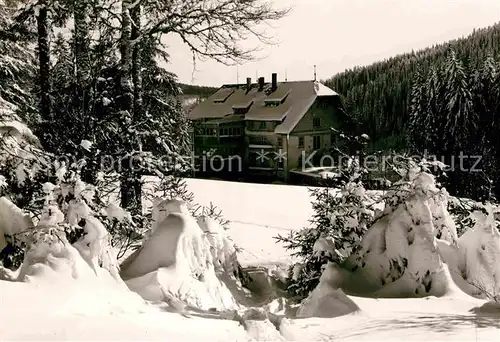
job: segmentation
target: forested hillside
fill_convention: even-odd
[[[481,66],[488,55],[498,56],[500,52],[500,23],[488,28],[477,30],[467,37],[430,47],[420,51],[404,54],[364,67],[356,67],[336,75],[326,81],[326,84],[342,94],[349,112],[358,119],[363,129],[372,139],[372,147],[378,149],[401,148],[408,147],[405,137],[409,121],[410,99],[412,84],[415,74],[418,69],[423,73],[427,72],[431,66],[439,67],[445,63],[451,49],[455,51],[458,59],[462,62],[465,69],[472,73]]]
[[[217,87],[198,86],[196,85],[178,84],[181,89],[183,94],[186,95],[196,95],[201,97],[204,98],[208,97],[215,93],[218,89]]]

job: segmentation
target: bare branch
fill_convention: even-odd
[[[235,65],[246,61],[255,60],[255,52],[259,51],[258,47],[249,48],[243,47],[240,43],[251,37],[257,38],[259,42],[268,45],[273,45],[278,43],[260,27],[264,25],[270,26],[270,22],[281,19],[289,13],[291,9],[274,9],[268,0],[174,0],[160,3],[152,1],[147,1],[148,12],[152,14],[143,31],[143,35],[176,33],[190,49],[195,57],[213,59],[225,65]]]

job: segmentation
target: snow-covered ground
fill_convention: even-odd
[[[275,243],[274,237],[279,234],[286,236],[290,230],[298,230],[307,226],[313,212],[307,187],[279,185],[272,185],[245,183],[204,180],[199,179],[187,179],[188,189],[194,193],[196,203],[207,206],[211,203],[221,209],[225,219],[230,220],[228,233],[235,243],[243,250],[238,260],[244,265],[252,266],[282,263],[290,264],[291,260],[288,252],[279,244]]]
[[[439,298],[431,297],[423,299],[373,299],[349,297],[359,308],[358,312],[341,317],[324,319],[283,319],[276,321],[247,321],[244,326],[235,321],[203,318],[192,316],[188,318],[175,313],[167,312],[166,305],[146,305],[139,296],[115,284],[105,277],[90,281],[88,276],[74,280],[70,277],[25,283],[0,282],[0,340],[163,340],[186,341],[245,341],[256,340],[267,341],[286,340],[309,341],[399,341],[404,340],[425,341],[500,341],[500,322],[498,313],[492,316],[474,314],[471,310],[482,305],[484,301],[460,294]],[[230,222],[229,236],[244,250],[239,260],[248,265],[268,265],[278,263],[289,263],[291,259],[282,247],[274,242],[273,236],[306,226],[312,212],[308,190],[304,187],[252,184],[190,179],[188,183],[189,189],[195,193],[195,201],[206,206],[211,202],[222,210],[224,215]],[[61,267],[55,260],[50,260],[54,267]]]

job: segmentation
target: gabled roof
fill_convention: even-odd
[[[258,85],[254,83],[248,92],[246,85],[224,85],[214,94],[201,103],[189,113],[189,119],[193,120],[202,119],[211,119],[222,118],[232,114],[235,108],[249,108],[244,117],[245,120],[268,121],[277,121],[281,123],[276,127],[275,133],[286,134],[292,131],[318,97],[322,97],[339,96],[336,92],[316,81],[294,81],[292,82],[284,82],[278,83],[278,87],[274,92],[270,92],[271,88],[270,83],[266,83],[262,91],[258,91]],[[278,104],[277,106],[270,102]]]

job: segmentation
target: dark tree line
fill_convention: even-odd
[[[203,98],[209,97],[210,96],[214,94],[218,89],[217,87],[213,87],[201,86],[182,84],[178,84],[181,89],[183,94],[186,95],[197,95]]]
[[[362,130],[371,137],[371,149],[402,149],[408,147],[406,143],[406,134],[409,122],[412,86],[417,71],[426,72],[434,65],[442,65],[448,57],[449,50],[453,49],[466,68],[475,69],[480,68],[487,56],[491,55],[495,56],[500,53],[500,25],[496,25],[483,29],[477,30],[467,37],[451,41],[445,44],[436,45],[422,50],[404,54],[364,67],[357,67],[344,71],[325,81],[325,83],[343,95],[348,112],[358,120]]]
[[[500,192],[500,153],[500,140],[498,136],[500,121],[500,24],[473,32],[470,36],[420,51],[402,55],[365,67],[358,67],[335,76],[326,83],[344,95],[344,100],[349,112],[357,121],[363,131],[371,137],[371,150],[393,150],[414,152],[436,158],[449,166],[446,187],[454,194],[482,200],[490,198]]]
[[[500,128],[500,61],[491,55],[486,57],[478,67],[466,65],[458,56],[454,50],[450,50],[445,61],[440,64],[436,63],[426,71],[418,70],[415,75],[410,99],[408,131],[407,130],[408,145],[414,150],[420,153],[435,156],[449,167],[447,186],[454,193],[481,200],[487,200],[500,191],[500,152],[500,141],[498,133]]]

